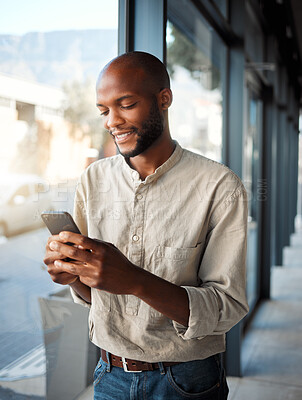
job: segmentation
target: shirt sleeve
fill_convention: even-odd
[[[77,304],[79,304],[85,307],[90,308],[91,308],[91,304],[87,302],[81,297],[70,287],[71,297],[72,295],[73,301]]]
[[[188,293],[190,313],[188,327],[172,321],[177,334],[185,340],[194,339],[201,339],[208,335],[221,335],[228,331],[247,314],[248,310],[246,295],[246,255],[247,233],[247,194],[241,183],[228,199],[221,203],[212,216],[206,241],[206,246],[199,270],[199,278],[202,283],[199,287],[183,286]]]
[[[75,194],[73,214],[74,219],[82,234],[87,236],[88,232],[86,214],[86,204],[82,181],[79,181],[76,188]],[[86,307],[90,308],[91,304],[87,302],[81,297],[70,287],[71,295],[75,303],[80,304]]]

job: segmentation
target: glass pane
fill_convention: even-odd
[[[214,0],[213,2],[215,3],[217,7],[225,18],[229,17],[228,16],[228,0]]]
[[[299,120],[299,139],[298,144],[299,148],[298,167],[298,184],[297,197],[298,195],[297,204],[297,214],[295,223],[296,225],[296,230],[301,232],[302,228],[302,132],[302,115],[300,115]]]
[[[42,223],[40,215],[44,210],[65,210],[71,212],[73,207],[73,195],[77,179],[86,166],[94,160],[115,153],[111,146],[112,141],[103,129],[95,103],[95,82],[101,67],[117,54],[118,0],[60,1],[12,0],[2,4],[0,16],[0,233],[0,289],[1,293],[0,330],[0,398],[24,398],[41,399],[47,398],[64,399],[74,398],[84,389],[92,375],[89,360],[92,355],[88,337],[87,310],[74,304],[69,296],[69,289],[54,283],[47,272],[43,260],[45,246],[49,233]],[[24,200],[24,183],[29,191],[29,196]]]
[[[246,129],[244,137],[243,179],[248,195],[249,200],[248,207],[249,214],[248,219],[248,240],[247,263],[247,297],[251,308],[258,296],[258,262],[257,258],[258,238],[258,203],[263,199],[265,191],[265,184],[259,178],[259,142],[261,135],[262,113],[262,103],[256,92],[247,86],[246,123]]]
[[[171,78],[171,82],[174,98],[170,113],[171,128],[172,136],[183,146],[212,159],[222,161],[223,111],[223,99],[224,77],[226,54],[226,48],[216,34],[207,24],[189,1],[168,1],[167,50],[167,65]]]

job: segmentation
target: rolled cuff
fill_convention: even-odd
[[[219,312],[217,301],[213,292],[208,288],[182,286],[187,292],[189,300],[189,309],[190,311],[188,327],[186,327],[175,321],[172,322],[178,336],[185,340],[196,339],[201,339],[208,335],[212,334],[218,324]]]

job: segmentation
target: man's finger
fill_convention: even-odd
[[[64,231],[59,234],[60,241],[66,243],[72,243],[82,247],[86,250],[90,250],[94,252],[97,252],[100,248],[103,243],[105,247],[105,242],[100,241],[96,241],[83,235],[71,232],[65,231]]]
[[[81,262],[68,262],[61,260],[57,260],[54,262],[54,266],[60,271],[63,271],[70,274],[75,275],[84,275],[85,273],[85,269],[86,265]]]
[[[47,252],[47,253],[44,259],[44,263],[47,265],[54,262],[55,260],[64,259],[66,256],[58,252],[57,252],[51,250],[51,252]]]
[[[55,241],[60,241],[60,239],[59,235],[53,235],[49,237],[47,243],[48,246],[50,242]]]
[[[55,283],[60,283],[58,284],[65,285],[70,284],[74,282],[78,279],[78,276],[69,274],[70,273],[63,272],[54,274],[50,272],[49,273],[52,279]]]
[[[64,257],[59,257],[60,259],[68,257],[69,258],[79,261],[83,262],[88,263],[91,261],[92,257],[92,253],[88,252],[85,250],[80,249],[77,247],[65,244],[60,242],[54,241],[49,244],[50,249],[64,255]]]

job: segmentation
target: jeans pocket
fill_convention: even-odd
[[[94,386],[95,386],[99,383],[106,372],[107,366],[107,364],[100,359],[94,371],[94,377],[93,375],[94,382]]]
[[[180,398],[191,398],[203,400],[215,400],[219,399],[220,388],[221,384],[220,379],[220,370],[214,357],[210,357],[207,359],[183,363],[167,368],[167,377],[171,387],[177,392]]]

